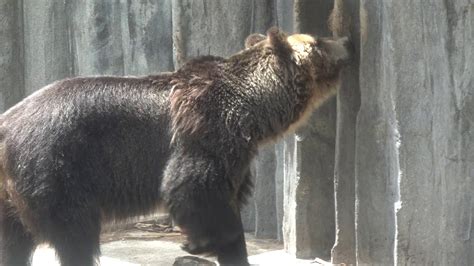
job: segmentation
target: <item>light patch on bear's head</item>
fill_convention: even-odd
[[[317,40],[313,37],[309,35],[303,34],[295,34],[290,36],[286,39],[292,48],[293,52],[293,56],[298,64],[300,64],[303,59],[309,57],[311,52],[312,52],[312,46],[317,43]]]
[[[312,44],[316,42],[315,38],[309,35],[305,34],[296,34],[289,36],[287,40],[292,45],[308,44]]]

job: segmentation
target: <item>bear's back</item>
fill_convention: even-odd
[[[109,216],[119,217],[142,213],[157,201],[162,172],[170,152],[168,101],[168,76],[160,76],[137,78],[129,77],[85,77],[62,80],[47,86],[28,97],[0,116],[0,129],[3,164],[8,175],[17,185],[16,190],[28,202],[47,202],[63,200],[69,196],[78,198],[69,192],[91,194],[80,196],[95,198],[102,209],[110,210]],[[62,187],[63,195],[57,195],[57,186]],[[141,193],[129,193],[132,191],[140,191]],[[54,195],[47,192],[56,191]]]

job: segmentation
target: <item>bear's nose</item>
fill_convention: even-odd
[[[349,60],[353,51],[352,44],[352,43],[348,37],[346,36],[347,37],[342,37],[337,39],[336,41],[340,46],[344,48],[345,52],[346,53],[341,53],[339,58],[337,59],[342,60]]]
[[[345,37],[339,38],[337,41],[343,46],[347,48],[351,47],[350,46],[350,41],[348,37],[347,36]]]

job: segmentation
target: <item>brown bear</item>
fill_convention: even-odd
[[[94,265],[100,252],[99,239],[102,224],[153,212],[162,205],[166,207],[174,220],[185,231],[188,241],[182,248],[193,254],[215,254],[221,265],[248,265],[247,254],[239,210],[251,190],[249,165],[259,146],[279,137],[300,125],[311,111],[334,93],[339,71],[348,58],[347,39],[331,40],[299,34],[289,36],[273,27],[266,36],[254,34],[246,40],[246,49],[228,58],[207,56],[191,60],[175,72],[139,77],[80,77],[61,80],[45,87],[23,100],[0,116],[0,264],[5,265],[29,265],[32,252],[38,243],[48,242],[55,248],[62,265]]]

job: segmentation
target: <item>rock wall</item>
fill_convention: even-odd
[[[14,0],[2,0],[0,3],[0,59],[0,110],[2,112],[13,105],[24,97],[24,73],[23,64],[24,60],[23,45],[23,36],[22,32],[23,28],[22,17],[22,12],[21,4]]]
[[[334,208],[334,188],[333,184],[335,153],[336,119],[336,99],[331,99],[319,109],[315,111],[305,127],[298,130],[295,135],[288,136],[284,142],[284,157],[277,162],[283,164],[286,169],[284,173],[284,211],[283,232],[285,249],[298,257],[307,259],[316,257],[330,259],[330,251],[335,239]],[[296,0],[294,4],[294,31],[312,34],[319,36],[330,36],[327,20],[333,6],[333,1],[321,0]]]
[[[332,253],[333,262],[368,264],[427,265],[472,265],[474,261],[473,219],[474,215],[474,163],[472,156],[474,130],[472,126],[474,111],[473,63],[474,1],[424,1],[416,2],[402,1],[338,0],[335,5],[343,22],[334,27],[336,35],[351,35],[355,43],[356,56],[354,64],[343,73],[338,98],[338,111],[335,178],[336,186],[336,212],[337,240]],[[357,83],[361,93],[347,89]]]

